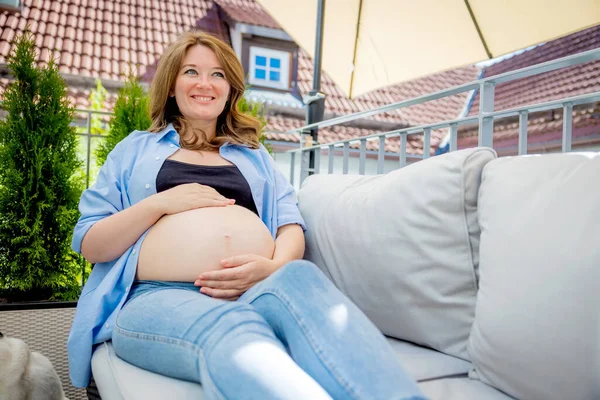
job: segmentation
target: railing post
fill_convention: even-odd
[[[430,157],[431,149],[431,128],[425,128],[423,136],[423,159],[426,159]]]
[[[312,146],[312,137],[308,131],[301,131],[300,134],[300,180],[299,184],[302,185],[303,181],[311,174],[310,168],[311,158],[311,151],[305,150],[305,147],[309,147]]]
[[[527,151],[528,141],[528,111],[523,111],[519,113],[519,127],[518,150],[518,155],[526,155],[528,150]]]
[[[452,152],[457,150],[458,125],[456,124],[451,124],[449,130],[450,128],[450,134],[449,151]]]
[[[349,142],[345,142],[343,146],[343,174],[348,174],[349,168],[349,149],[350,147]]]
[[[366,139],[361,139],[360,143],[359,164],[359,172],[360,176],[365,174],[366,160]]]
[[[573,103],[565,103],[563,109],[563,138],[562,149],[563,153],[570,152],[572,147],[572,137],[573,115]]]
[[[290,174],[290,183],[293,187],[294,182],[295,168],[295,164],[296,152],[292,152],[291,155]]]
[[[495,83],[491,82],[485,82],[480,84],[480,96],[479,119],[479,138],[478,145],[481,147],[488,147],[493,148],[493,141],[494,119],[490,117],[485,118],[484,113],[489,113],[494,111],[494,101]]]
[[[299,185],[301,186],[304,181],[309,175],[309,173],[310,151],[307,151],[303,149],[301,152],[300,163],[301,163],[300,168],[300,180]]]
[[[400,146],[399,153],[400,151],[399,158],[400,168],[405,167],[407,164],[407,141],[408,135],[405,133],[400,135]]]
[[[378,161],[378,165],[377,172],[379,174],[383,174],[384,170],[385,160],[385,143],[386,137],[382,135],[379,139]]]
[[[328,163],[328,173],[331,174],[333,173],[334,169],[334,163],[335,151],[335,147],[332,145],[329,146]]]

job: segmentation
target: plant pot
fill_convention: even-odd
[[[72,387],[69,379],[67,350],[66,345],[77,302],[56,302],[44,301],[40,302],[0,303],[0,330],[5,336],[18,338],[24,340],[28,345],[30,349],[41,353],[50,359],[60,378],[66,395],[70,400],[87,399],[86,390]]]

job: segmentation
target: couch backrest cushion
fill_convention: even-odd
[[[497,156],[492,149],[479,148],[454,152],[422,161],[384,175],[367,176],[315,175],[306,180],[298,194],[300,209],[307,225],[307,248],[305,258],[315,262],[347,296],[351,298],[386,335],[424,345],[457,357],[468,359],[467,342],[473,319],[477,287],[476,274],[478,261],[479,229],[476,212],[481,173],[484,165]]]
[[[600,180],[600,154],[567,154],[502,158],[485,165],[479,199],[479,221],[482,229],[480,252],[480,285],[473,328],[469,341],[469,352],[475,368],[470,375],[517,398],[528,399],[600,399]]]

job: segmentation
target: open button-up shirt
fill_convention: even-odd
[[[81,216],[75,227],[72,242],[72,249],[81,254],[81,243],[88,230],[98,221],[131,206],[156,193],[156,177],[164,161],[180,148],[178,132],[170,125],[162,131],[154,134],[143,131],[135,131],[117,145],[109,155],[99,173],[96,183],[82,194],[79,206]],[[87,387],[91,373],[91,358],[94,345],[111,339],[113,325],[119,312],[125,301],[135,276],[139,250],[148,230],[138,240],[117,259],[95,265],[82,291],[69,337],[68,347],[71,382],[77,387]],[[273,159],[263,146],[256,150],[245,146],[226,143],[220,149],[220,156],[236,165],[249,184],[259,215],[275,239],[279,227],[289,224],[298,224],[306,229],[298,208],[296,195],[293,188],[282,173],[278,170]]]

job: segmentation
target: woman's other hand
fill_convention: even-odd
[[[235,300],[250,288],[256,284],[269,276],[278,269],[279,265],[273,260],[254,254],[247,254],[226,259],[221,261],[221,264],[224,269],[202,273],[194,283],[197,286],[201,286],[200,292],[214,298],[218,298],[228,300]]]
[[[156,194],[155,200],[164,214],[173,214],[186,211],[193,209],[207,207],[220,207],[234,204],[235,200],[226,198],[217,192],[214,188],[196,183],[191,183],[187,184],[182,184]]]

